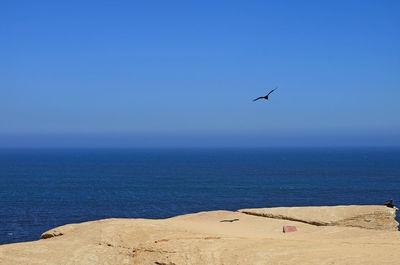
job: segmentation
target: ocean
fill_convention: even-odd
[[[279,149],[272,149],[64,149],[51,149],[47,150],[31,149],[0,149],[0,244],[37,240],[44,231],[62,225],[106,218],[165,218],[183,214],[222,209],[233,210],[244,208],[287,206],[302,206],[368,204],[382,204],[392,197],[395,204],[400,202],[400,148],[313,148]]]

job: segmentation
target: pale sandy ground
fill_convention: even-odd
[[[222,211],[213,211],[186,215],[160,220],[132,219],[109,219],[77,224],[72,224],[57,228],[55,233],[63,233],[63,235],[37,241],[5,245],[0,246],[0,264],[139,264],[148,265],[219,264],[231,265],[262,264],[318,264],[362,264],[393,265],[400,264],[400,232],[347,227],[327,226],[314,226],[306,223],[255,216],[238,212]],[[282,225],[295,225],[299,231],[290,233],[282,233]],[[240,219],[235,222],[219,222],[223,219]]]

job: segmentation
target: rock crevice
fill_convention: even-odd
[[[270,218],[300,222],[318,226],[332,226],[355,227],[370,229],[380,230],[397,231],[399,223],[395,220],[396,216],[397,208],[391,208],[383,206],[370,205],[360,206],[356,206],[334,206],[312,207],[284,207],[268,208],[246,209],[238,210],[239,212],[252,215]]]

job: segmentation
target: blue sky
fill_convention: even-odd
[[[0,147],[114,147],[251,146],[336,146],[342,145],[389,146],[400,145],[400,1],[395,1],[0,1]],[[267,102],[251,102],[253,98],[263,95],[275,86],[280,86]]]

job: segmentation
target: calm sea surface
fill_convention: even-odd
[[[33,240],[37,240],[43,232],[60,225],[112,217],[136,218],[164,218],[187,213],[221,209],[232,210],[253,207],[296,206],[352,204],[381,204],[392,197],[400,205],[400,149],[321,149],[251,149],[135,150],[0,150],[0,244]]]

